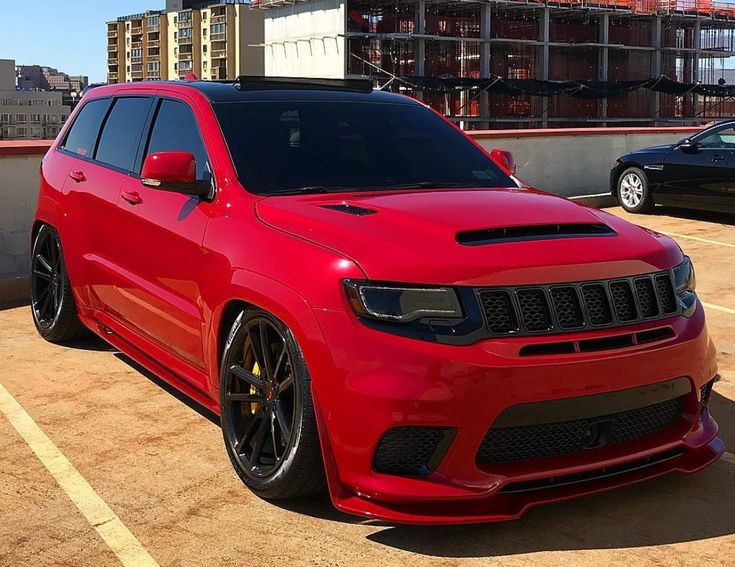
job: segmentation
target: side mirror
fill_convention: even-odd
[[[196,158],[190,152],[160,152],[148,155],[143,164],[141,175],[141,183],[151,188],[197,196],[208,196],[211,189],[210,184],[196,181]]]
[[[490,155],[494,162],[504,170],[507,174],[512,175],[516,174],[517,167],[511,151],[503,149],[496,148],[491,151]]]
[[[700,145],[696,142],[688,138],[686,138],[678,143],[677,147],[684,153],[693,153],[699,150]]]

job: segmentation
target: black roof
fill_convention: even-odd
[[[366,79],[317,79],[270,77],[242,77],[235,81],[176,81],[171,84],[190,86],[198,90],[214,103],[250,100],[317,100],[385,102],[409,104],[419,104],[412,99],[395,94],[372,89],[372,83]]]

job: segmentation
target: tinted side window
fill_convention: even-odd
[[[117,99],[104,127],[95,157],[97,161],[130,171],[134,169],[136,155],[151,103],[149,98],[136,97]]]
[[[99,100],[92,100],[84,105],[74,122],[70,130],[62,147],[71,152],[84,156],[92,157],[95,145],[99,132],[101,124],[106,114],[110,104],[110,99],[101,99]]]
[[[193,154],[196,159],[197,169],[197,179],[201,181],[205,179],[205,175],[208,171],[207,162],[207,155],[193,114],[189,108],[183,103],[167,100],[163,100],[158,110],[148,147],[147,154],[170,151],[184,151]]]

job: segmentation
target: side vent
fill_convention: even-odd
[[[516,226],[485,229],[461,232],[456,235],[457,243],[468,246],[473,246],[531,240],[543,240],[559,238],[591,237],[600,236],[616,236],[615,231],[605,224],[599,223],[572,223],[568,224],[559,224]]]
[[[375,214],[379,211],[346,203],[341,203],[339,204],[321,205],[322,208],[328,209],[356,216],[365,216]]]

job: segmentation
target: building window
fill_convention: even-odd
[[[25,114],[16,114],[16,122],[19,124],[23,124],[27,123],[27,115]]]
[[[158,26],[159,24],[159,16],[149,16],[147,20],[148,26]]]
[[[182,28],[180,31],[180,38],[191,38],[193,34],[193,29],[191,28]]]
[[[10,122],[10,115],[8,114],[0,114],[0,123],[5,124],[9,124]]]
[[[26,137],[27,135],[27,128],[23,127],[16,129],[18,137]]]
[[[147,66],[148,72],[151,73],[158,73],[160,70],[160,62],[149,62]]]
[[[211,25],[210,31],[212,35],[218,34],[222,34],[226,32],[226,24],[222,23],[218,24],[215,24]]]
[[[208,47],[207,45],[203,45],[203,53],[207,54],[206,53],[208,52]]]
[[[205,28],[201,31],[203,31],[203,37],[206,38],[207,38],[207,33],[208,33],[206,28]]]
[[[30,118],[32,123],[39,123],[41,119],[40,114],[31,114],[31,118]]]
[[[207,61],[203,61],[202,66],[203,64],[203,70],[206,71],[207,71],[208,67],[208,63]]]
[[[174,41],[178,41],[178,32],[175,31],[174,34]]]

